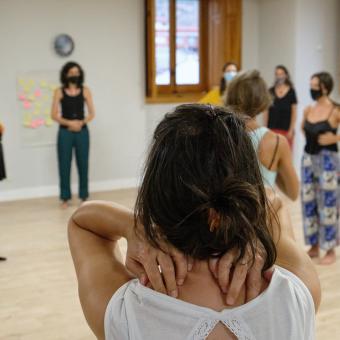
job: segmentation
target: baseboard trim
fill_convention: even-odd
[[[28,199],[58,196],[59,194],[59,190],[58,186],[43,186],[41,187],[34,187],[26,188],[11,190],[0,192],[0,202]],[[90,192],[108,191],[122,189],[132,188],[137,187],[138,183],[137,178],[125,178],[121,179],[104,181],[90,182],[89,186],[90,188]],[[76,183],[72,185],[72,190],[75,194],[78,189]]]

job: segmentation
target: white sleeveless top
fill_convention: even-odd
[[[255,299],[246,304],[219,312],[179,300],[157,292],[143,286],[135,278],[124,285],[114,294],[109,303],[106,310],[104,323],[106,340],[201,340],[205,339],[214,328],[218,322],[222,322],[238,339],[247,340],[310,340],[315,339],[315,313],[313,300],[309,291],[302,281],[290,272],[280,267],[276,267],[271,281],[267,289]]]

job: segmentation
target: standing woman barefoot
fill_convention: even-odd
[[[60,124],[58,134],[57,145],[60,186],[60,198],[62,202],[62,207],[66,208],[71,197],[70,178],[73,148],[75,150],[76,161],[79,177],[79,198],[84,202],[88,197],[88,169],[89,147],[89,133],[87,125],[94,117],[95,115],[91,92],[84,84],[84,72],[80,65],[74,62],[68,62],[63,67],[60,74],[60,79],[62,86],[55,91],[52,107],[52,118]],[[89,113],[85,116],[85,103]]]
[[[302,124],[302,129],[306,138],[306,142],[302,159],[301,184],[302,188],[301,193],[302,208],[305,237],[306,243],[312,245],[308,253],[312,257],[318,257],[320,247],[326,251],[326,255],[321,259],[320,264],[330,264],[336,261],[335,247],[339,242],[339,217],[338,208],[339,204],[338,183],[339,164],[337,143],[340,139],[337,130],[340,123],[340,113],[339,109],[329,97],[333,87],[333,80],[330,74],[325,71],[312,75],[310,84],[311,90],[311,98],[315,100],[315,104],[307,107],[304,111],[304,116]]]

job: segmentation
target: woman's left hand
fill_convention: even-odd
[[[244,256],[244,257],[235,263],[235,262],[239,255],[238,251],[231,250],[219,259],[211,259],[209,262],[210,269],[217,280],[222,291],[227,294],[226,299],[226,303],[229,305],[233,305],[236,301],[241,291],[242,286],[246,283],[246,300],[247,302],[255,298],[260,294],[262,286],[262,276],[267,280],[270,276],[271,269],[264,273],[262,273],[263,265],[264,267],[266,257],[262,248],[256,249],[255,259],[253,264],[252,255],[249,246]],[[233,274],[231,278],[231,272],[233,269]]]
[[[337,135],[332,133],[333,132],[326,132],[328,133],[321,134],[318,139],[318,143],[321,145],[329,145],[337,143]]]

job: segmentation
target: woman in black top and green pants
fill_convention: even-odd
[[[85,201],[88,197],[88,168],[89,146],[89,133],[87,125],[94,117],[94,107],[90,90],[83,85],[84,79],[84,72],[79,64],[73,62],[69,62],[61,69],[60,79],[62,84],[61,88],[56,89],[54,96],[52,107],[52,118],[60,124],[57,143],[58,159],[60,182],[60,198],[62,202],[62,207],[66,208],[71,197],[70,178],[73,148],[75,150],[76,161],[79,177],[79,198]],[[87,105],[88,113],[85,118],[85,104]]]

